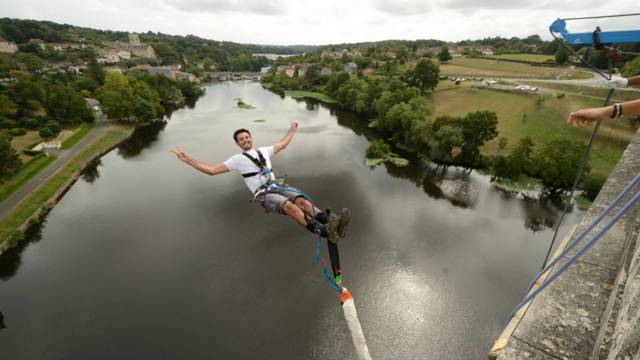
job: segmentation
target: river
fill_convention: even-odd
[[[300,126],[290,146],[272,159],[277,175],[287,175],[288,182],[310,194],[322,207],[351,209],[353,217],[348,236],[339,245],[346,286],[351,290],[373,359],[484,359],[511,308],[522,298],[528,283],[542,261],[560,211],[548,201],[515,196],[493,188],[487,176],[451,169],[444,175],[414,162],[404,169],[384,164],[372,170],[363,164],[368,141],[366,123],[351,114],[273,94],[252,81],[209,85],[194,108],[175,111],[167,122],[140,129],[129,142],[109,153],[86,171],[48,215],[43,225],[31,231],[25,244],[0,256],[0,308],[6,328],[0,330],[0,353],[4,359],[349,359],[356,356],[336,293],[323,279],[320,266],[315,264],[315,238],[284,215],[267,214],[253,202],[239,174],[209,177],[179,162],[169,149],[180,144],[192,157],[208,163],[219,163],[238,151],[231,134],[239,127],[251,129],[255,146],[274,144],[286,133],[293,118]],[[568,214],[567,224],[576,223],[583,214],[577,210]],[[234,109],[238,97],[256,109]]]

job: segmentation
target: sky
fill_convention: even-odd
[[[287,45],[316,45],[373,41],[393,39],[437,39],[447,41],[456,41],[489,37],[526,37],[535,33],[545,40],[551,40],[548,29],[554,19],[633,13],[640,13],[640,4],[635,0],[598,1],[594,0],[566,1],[536,0],[344,0],[147,0],[140,1],[109,0],[0,0],[0,17],[43,20],[99,29],[138,32],[152,31],[175,35],[195,35],[207,39],[256,44]],[[593,31],[597,25],[604,30],[640,29],[640,16],[620,18],[570,21],[567,27],[570,32]]]

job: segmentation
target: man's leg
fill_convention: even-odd
[[[308,217],[312,217],[322,223],[326,224],[331,221],[331,218],[337,216],[333,214],[329,214],[329,211],[325,212],[322,211],[316,207],[314,207],[312,203],[302,196],[299,196],[294,199],[294,204],[303,210]],[[348,226],[350,222],[351,216],[350,209],[344,208],[338,218],[338,225],[337,227],[338,237],[343,238],[345,237],[347,232]]]
[[[302,209],[307,216],[312,217],[322,212],[323,211],[318,208],[313,206],[310,201],[309,201],[305,198],[303,196],[299,196],[294,199],[294,204],[301,209]]]
[[[301,225],[304,227],[307,227],[307,221],[305,218],[305,214],[303,210],[296,204],[291,203],[290,201],[285,201],[282,207],[282,212],[287,215],[291,217]]]
[[[271,193],[265,195],[263,204],[267,210],[279,212],[291,217],[302,226],[311,232],[327,238],[335,242],[338,238],[338,230],[337,232],[338,221],[334,221],[324,224],[320,222],[312,216],[306,216],[305,212],[299,207],[282,195],[277,193]]]

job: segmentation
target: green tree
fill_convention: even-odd
[[[439,61],[444,62],[446,62],[452,59],[451,54],[450,56],[449,50],[447,46],[443,46],[438,54],[438,57]]]
[[[14,55],[17,61],[28,69],[28,71],[33,72],[38,71],[42,69],[45,63],[42,59],[37,56],[30,53],[18,53]]]
[[[368,84],[365,80],[353,78],[346,81],[338,90],[336,96],[336,100],[340,102],[345,107],[358,113],[363,113],[369,110],[367,106],[367,98]]]
[[[433,90],[438,85],[439,77],[439,69],[438,65],[429,60],[424,59],[418,62],[413,70],[409,71],[407,78],[408,78],[408,83],[416,86],[420,89],[420,93],[424,95],[425,89]]]
[[[431,155],[433,159],[443,163],[450,164],[454,162],[454,158],[453,149],[461,147],[464,141],[462,130],[460,127],[448,125],[438,126],[438,130],[433,133],[435,144],[431,148]]]
[[[557,64],[566,64],[569,58],[569,53],[564,46],[559,46],[555,54],[555,60]]]
[[[99,86],[105,85],[104,84],[106,76],[106,73],[102,65],[97,62],[95,55],[89,60],[87,67],[87,75]]]
[[[571,188],[583,154],[583,146],[580,142],[567,139],[558,139],[547,142],[535,157],[535,164],[537,176],[542,180],[545,187],[553,189],[569,189]],[[588,174],[590,167],[586,165],[584,174]]]
[[[56,119],[61,123],[66,123],[77,124],[83,122],[91,122],[94,116],[92,112],[87,106],[82,95],[76,91],[69,85],[56,84],[49,87],[46,104],[47,113]]]
[[[498,151],[501,152],[505,150],[508,145],[508,139],[505,137],[500,137],[498,140]]]
[[[327,92],[330,96],[335,98],[339,88],[347,81],[349,80],[349,74],[343,71],[341,71],[331,75],[325,87]]]
[[[105,113],[109,118],[116,119],[129,119],[133,114],[133,107],[131,101],[134,97],[133,91],[126,76],[116,72],[111,72],[107,74],[104,86],[103,86],[97,90],[99,98],[101,102]]]
[[[178,52],[174,48],[168,44],[163,42],[151,42],[150,44],[163,65],[175,64],[179,64],[183,62],[182,58]]]
[[[480,147],[498,135],[497,126],[497,116],[495,112],[485,111],[478,111],[467,114],[462,120],[462,127],[464,142],[462,147],[461,160],[465,166],[475,166],[480,159]]]
[[[41,83],[39,82],[33,81],[29,73],[17,71],[11,71],[10,73],[12,77],[16,78],[17,80],[10,88],[10,94],[13,98],[12,100],[19,106],[16,114],[19,117],[32,114],[42,110],[42,105],[45,101],[45,92]]]
[[[318,65],[313,64],[308,67],[305,74],[305,82],[309,88],[310,87],[311,87],[318,84],[320,80],[320,69]]]
[[[22,164],[15,150],[11,146],[10,141],[4,136],[0,136],[0,178],[4,177],[12,173],[19,168]]]
[[[0,117],[7,117],[15,115],[17,111],[17,104],[10,99],[10,98],[3,94],[0,94]]]

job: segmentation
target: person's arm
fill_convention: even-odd
[[[611,79],[606,81],[607,86],[611,89],[614,88],[621,88],[640,85],[640,75],[628,78],[625,78],[616,76],[612,76]]]
[[[187,164],[200,171],[208,175],[212,176],[223,173],[229,172],[229,169],[222,163],[217,164],[213,165],[203,163],[192,158],[188,156],[179,145],[175,150],[171,150],[179,159]]]
[[[627,86],[635,86],[640,85],[640,75],[636,76],[633,77],[629,78],[628,77],[628,82]]]
[[[294,134],[296,131],[298,127],[298,123],[294,121],[291,124],[289,131],[287,133],[280,141],[273,145],[274,150],[274,154],[276,154],[288,146],[292,139]]]
[[[588,125],[600,119],[612,118],[615,114],[614,104],[606,107],[581,109],[570,114],[567,120],[568,123],[574,126],[581,126]],[[640,100],[635,100],[620,104],[620,116],[636,116],[640,115]]]

